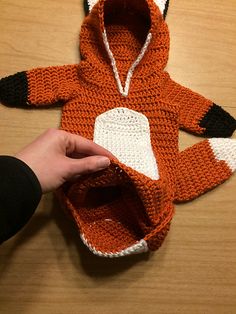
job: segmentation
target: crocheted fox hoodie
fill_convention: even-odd
[[[174,82],[164,70],[168,59],[169,43],[169,30],[157,5],[151,0],[100,0],[85,19],[81,29],[80,46],[82,60],[79,65],[69,65],[35,69],[15,74],[0,81],[0,96],[2,102],[15,106],[42,106],[63,103],[61,129],[84,136],[107,148],[117,157],[107,170],[82,177],[75,182],[65,184],[60,190],[58,194],[78,226],[82,240],[94,253],[102,256],[115,257],[155,250],[160,247],[168,231],[174,209],[173,202],[189,200],[203,193],[227,179],[236,168],[236,140],[216,138],[204,141],[180,153],[178,147],[178,135],[180,127],[193,133],[217,137],[226,137],[231,135],[236,127],[235,119],[213,102],[194,92]]]

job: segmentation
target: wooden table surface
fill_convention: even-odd
[[[231,179],[218,188],[191,202],[176,206],[176,212],[168,237],[160,250],[150,255],[141,255],[113,260],[100,258],[92,255],[81,242],[74,226],[64,215],[52,194],[45,195],[42,199],[37,211],[32,219],[20,233],[0,247],[0,313],[15,314],[61,313],[65,314],[90,313],[100,314],[113,313],[151,313],[232,314],[236,312],[236,174]],[[236,0],[171,0],[167,20],[171,33],[171,49],[168,70],[176,81],[204,95],[223,107],[236,117]],[[36,0],[0,0],[0,77],[34,67],[75,63],[79,61],[78,36],[84,16],[82,0]],[[49,127],[58,127],[60,122],[60,109],[28,110],[9,108],[0,105],[0,154],[13,154]],[[181,132],[180,137],[180,149],[185,148],[202,139]]]

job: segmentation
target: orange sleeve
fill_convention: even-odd
[[[199,94],[175,82],[168,76],[164,83],[163,92],[164,99],[165,99],[172,104],[177,106],[177,109],[179,113],[179,124],[180,128],[190,132],[207,136],[214,137],[227,137],[232,135],[236,128],[236,122],[234,118],[227,112],[219,106],[214,103],[210,100]]]
[[[230,167],[226,160],[217,158],[211,143],[212,139],[208,139],[198,143],[180,152],[178,158],[175,170],[176,179],[175,186],[175,202],[185,202],[194,199],[210,190],[211,190],[228,179],[232,175],[233,171]],[[233,156],[234,152],[234,139],[215,139],[213,140],[218,140],[219,149],[221,152],[222,156]],[[227,145],[225,141],[233,141]]]
[[[20,72],[2,79],[0,81],[0,99],[4,104],[16,107],[33,106],[38,106],[63,104],[66,101],[73,97],[75,90],[78,85],[78,65],[65,65],[63,66],[55,66],[43,68],[38,68],[26,71]]]

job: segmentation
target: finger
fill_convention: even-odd
[[[97,155],[106,156],[109,158],[115,158],[115,156],[110,152],[104,148],[90,140],[75,134],[68,133],[67,153],[71,154],[72,153],[82,154],[89,155]]]
[[[109,158],[102,156],[90,156],[85,158],[79,159],[73,159],[69,158],[67,159],[68,167],[68,175],[66,175],[67,179],[70,179],[75,176],[91,173],[107,168],[110,164],[110,162]]]

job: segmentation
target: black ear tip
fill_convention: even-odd
[[[165,3],[165,8],[163,14],[165,20],[167,13],[169,6],[169,1],[171,0],[167,0],[166,5]]]
[[[83,3],[85,14],[88,15],[89,11],[89,9],[88,0],[84,0]]]

